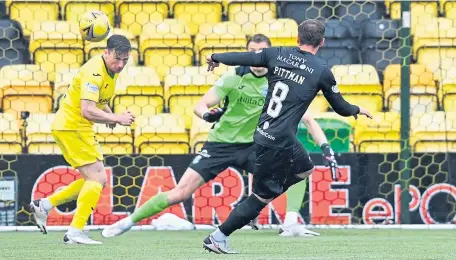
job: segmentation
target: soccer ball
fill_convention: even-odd
[[[83,15],[79,21],[79,28],[83,39],[93,42],[97,42],[101,41],[107,37],[111,30],[108,18],[106,14],[100,11],[88,11]]]

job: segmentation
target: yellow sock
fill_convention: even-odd
[[[77,229],[82,230],[87,222],[89,217],[99,200],[103,187],[100,183],[93,181],[86,181],[83,186],[79,194],[77,202],[77,209],[70,226]]]
[[[80,179],[74,181],[69,185],[63,189],[62,189],[48,197],[50,203],[51,203],[52,207],[56,207],[57,206],[76,199],[82,188],[84,183],[85,183],[85,179],[84,178],[80,178]]]

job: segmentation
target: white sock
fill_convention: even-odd
[[[216,231],[215,231],[211,234],[214,239],[219,242],[219,241],[223,241],[227,239],[227,236],[224,234],[217,228]]]
[[[287,227],[298,223],[298,213],[296,212],[292,212],[290,211],[286,213],[285,219],[283,225],[283,226],[287,226]]]
[[[81,232],[82,230],[75,228],[70,226],[68,230],[68,233],[71,235],[75,235]]]
[[[49,212],[53,207],[48,198],[45,198],[41,200],[43,208],[46,212]]]

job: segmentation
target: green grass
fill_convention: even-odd
[[[456,241],[456,231],[450,230],[319,230],[322,236],[309,238],[291,238],[279,237],[276,230],[267,230],[261,231],[243,230],[233,234],[231,238],[232,248],[240,252],[240,255],[217,255],[203,250],[202,241],[210,231],[132,231],[121,236],[109,239],[102,239],[99,231],[91,231],[90,235],[94,238],[103,240],[104,244],[100,246],[66,245],[62,242],[63,232],[51,232],[47,235],[43,235],[37,232],[0,232],[0,259],[58,259],[62,260],[71,259],[111,259],[161,259],[165,260],[184,259],[312,259],[416,259],[456,259],[456,252],[454,248]]]

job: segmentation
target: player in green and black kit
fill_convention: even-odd
[[[136,223],[146,218],[156,215],[168,207],[186,200],[203,184],[213,179],[220,173],[231,166],[238,167],[247,171],[253,173],[256,158],[253,139],[253,135],[263,108],[268,88],[267,69],[263,68],[248,67],[240,66],[225,73],[203,97],[195,109],[195,114],[206,121],[212,123],[216,122],[209,133],[207,142],[203,146],[201,150],[193,160],[175,188],[167,192],[162,192],[150,199],[129,216],[104,229],[102,233],[103,237],[111,237],[119,235],[127,231]],[[250,38],[247,44],[248,51],[258,51],[271,46],[270,39],[260,33]],[[226,102],[224,108],[208,109],[218,104],[223,100]]]

